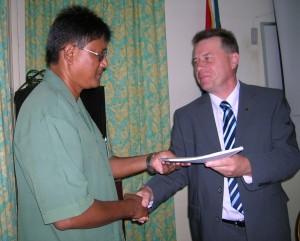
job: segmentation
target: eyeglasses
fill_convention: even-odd
[[[107,56],[107,49],[106,49],[101,53],[97,53],[87,49],[78,47],[80,50],[83,50],[93,54],[97,56],[100,63],[101,61],[102,63],[103,59]]]

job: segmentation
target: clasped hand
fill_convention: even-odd
[[[139,190],[136,194],[136,195],[140,196],[142,200],[141,205],[148,210],[148,207],[151,201],[153,201],[153,195],[152,190],[147,186],[145,186]],[[149,215],[138,218],[133,218],[132,221],[136,221],[140,223],[144,223],[149,219]]]
[[[131,212],[130,218],[134,219],[138,219],[143,218],[145,221],[148,220],[148,211],[147,207],[143,206],[142,203],[143,200],[142,200],[141,196],[140,196],[133,194],[128,194],[128,193],[124,195],[124,201],[128,203],[129,203],[130,208]]]
[[[143,192],[141,189],[136,195],[134,194],[125,194],[124,197],[124,201],[128,203],[129,207],[130,207],[131,213],[129,217],[134,221],[138,221],[141,223],[143,223],[148,220],[149,215],[148,214],[148,206],[151,198],[152,192],[153,191],[149,192],[150,191],[146,189],[144,189],[148,191]],[[172,158],[176,156],[170,151],[161,151],[159,152],[154,154],[151,159],[151,165],[152,167],[157,173],[162,174],[168,174],[180,168],[181,167],[181,163],[174,163],[162,161],[161,162],[160,158]],[[184,166],[190,165],[188,164],[184,164]]]
[[[162,158],[167,158],[165,157],[172,158],[176,156],[170,151],[160,151],[162,152],[155,153],[152,158],[151,163],[152,166],[155,171],[160,174],[168,174],[176,170],[181,168],[183,166],[189,166],[192,164],[188,163],[170,162],[166,162],[159,159]],[[146,208],[148,211],[148,207],[151,201],[153,201],[153,197],[152,190],[147,186],[146,186],[142,188],[136,193],[136,195],[140,196],[142,200],[141,203],[142,207]],[[139,217],[133,218],[132,217],[132,221],[136,221],[140,223],[145,223],[149,218],[148,212],[147,211],[147,215]]]

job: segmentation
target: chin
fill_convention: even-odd
[[[200,87],[204,90],[207,91],[208,88],[209,90],[209,85],[202,82],[199,82]]]
[[[99,86],[100,84],[100,78],[99,78],[94,81],[93,82],[93,86],[90,88],[95,88]]]

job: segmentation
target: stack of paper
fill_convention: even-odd
[[[243,150],[243,147],[241,146],[236,148],[228,150],[217,152],[202,156],[192,157],[187,157],[181,158],[183,157],[169,158],[160,158],[160,160],[168,162],[181,162],[200,163],[204,163],[210,161],[218,160],[220,159],[229,157]]]

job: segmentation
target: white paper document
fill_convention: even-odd
[[[160,160],[168,162],[182,162],[199,163],[203,163],[229,157],[243,150],[243,147],[241,146],[236,148],[228,150],[217,152],[202,156],[192,157],[187,157],[181,158],[183,157],[169,158],[160,158]]]

